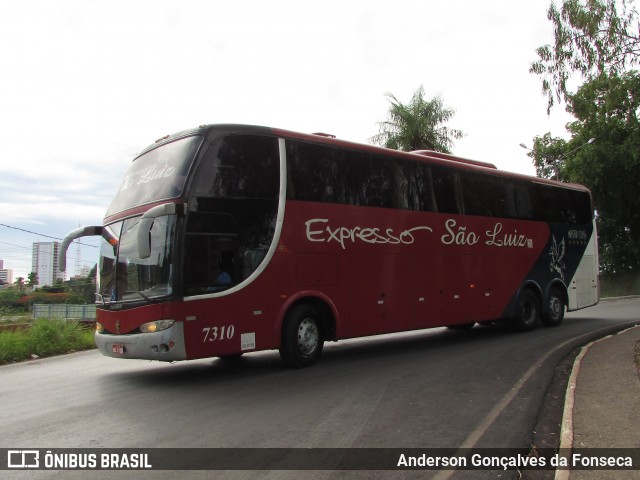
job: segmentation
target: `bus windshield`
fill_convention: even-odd
[[[175,235],[175,214],[156,218],[150,231],[151,241],[151,256],[146,259],[139,258],[137,246],[137,233],[141,217],[136,217],[115,223],[105,227],[109,232],[112,240],[108,241],[103,237],[101,241],[100,256],[100,270],[98,292],[103,302],[107,303],[116,301],[149,300],[155,297],[167,296],[171,294],[173,240]]]
[[[172,142],[150,151],[135,159],[130,166],[122,182],[114,199],[108,209],[106,215],[107,217],[127,209],[155,201],[178,197],[183,193],[188,172],[202,140],[202,136],[190,136]]]

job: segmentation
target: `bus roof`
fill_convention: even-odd
[[[517,173],[499,169],[492,163],[474,160],[429,150],[419,150],[409,152],[343,140],[337,138],[333,136],[300,133],[281,129],[273,128],[272,132],[278,136],[317,143],[336,146],[353,150],[367,151],[384,155],[408,159],[460,169],[472,170],[498,176],[518,179],[557,187],[588,191],[588,188],[583,185],[552,180],[524,174]]]
[[[429,157],[433,157],[472,165],[494,169],[498,169],[495,165],[491,163],[474,160],[456,156],[455,155],[443,153],[431,150],[414,150],[409,153],[417,154]]]
[[[378,154],[445,166],[457,169],[473,170],[493,175],[517,179],[564,188],[588,191],[586,187],[582,185],[557,181],[498,169],[494,164],[429,150],[420,150],[408,152],[338,139],[334,135],[323,133],[302,133],[283,129],[260,126],[239,124],[203,124],[196,128],[182,131],[161,138],[141,151],[136,157],[165,143],[190,135],[203,134],[208,137],[212,132],[227,133],[237,133],[272,134],[280,137],[333,146],[353,150],[365,151]]]

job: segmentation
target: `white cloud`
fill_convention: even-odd
[[[389,91],[405,102],[421,84],[429,97],[441,93],[445,104],[458,112],[449,124],[468,133],[453,149],[459,155],[494,162],[501,168],[533,174],[529,160],[518,144],[550,130],[560,136],[567,118],[560,110],[547,119],[538,79],[527,73],[536,47],[551,40],[551,26],[546,18],[547,0],[517,3],[505,0],[486,2],[467,0],[434,1],[328,0],[319,4],[289,0],[227,2],[187,0],[181,2],[116,0],[106,3],[78,0],[3,2],[0,8],[0,60],[3,72],[0,83],[0,205],[2,222],[38,226],[39,233],[64,232],[76,227],[78,222],[99,222],[133,155],[161,136],[204,123],[252,123],[308,132],[325,131],[351,141],[367,142],[386,115],[388,104],[384,94]],[[15,240],[30,245],[33,235]]]

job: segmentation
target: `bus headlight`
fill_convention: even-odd
[[[97,322],[96,323],[95,329],[96,333],[103,333],[104,329],[104,327],[101,323]]]
[[[156,320],[158,321],[149,322],[142,325],[139,328],[142,333],[153,333],[165,330],[171,327],[176,322],[173,320]]]

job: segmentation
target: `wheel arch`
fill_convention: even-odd
[[[285,318],[289,311],[296,306],[302,304],[310,305],[316,308],[321,315],[322,321],[321,327],[324,340],[331,341],[336,341],[339,322],[339,315],[336,307],[333,301],[326,295],[321,292],[313,291],[301,291],[289,297],[282,306],[277,317],[276,328],[277,338],[280,338]]]
[[[503,314],[502,318],[507,319],[511,318],[516,315],[518,303],[524,291],[529,290],[533,291],[538,298],[538,301],[541,306],[544,303],[542,289],[538,283],[533,280],[527,280],[521,284],[511,299],[508,305]]]

